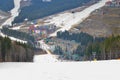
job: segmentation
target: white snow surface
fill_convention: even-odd
[[[39,40],[41,41],[37,41],[41,44],[40,48],[44,50],[49,50],[50,49],[48,45],[43,41],[45,40]]]
[[[57,57],[51,54],[45,54],[43,55],[35,55],[34,58],[34,63],[49,63],[58,62],[57,58],[55,58]]]
[[[107,1],[111,1],[109,0],[103,0],[99,1],[99,2],[94,4],[80,12],[70,13],[72,12],[66,12],[59,14],[56,16],[51,16],[53,17],[44,21],[49,23],[46,24],[55,24],[57,26],[62,27],[54,33],[49,36],[56,36],[57,32],[59,31],[63,31],[71,29],[74,25],[80,23],[86,18],[90,15],[90,13],[97,9],[98,9],[104,6]]]
[[[15,30],[19,30],[22,26],[23,25],[19,26],[11,28],[11,29]]]
[[[20,2],[22,0],[14,0],[14,5],[15,7],[10,11],[11,15],[11,17],[2,24],[2,26],[5,25],[12,25],[13,20],[14,22],[15,16],[16,18],[19,14]]]
[[[90,62],[63,62],[49,63],[45,64],[47,63],[1,63],[0,66],[0,79],[3,80],[118,80],[120,79],[119,75],[120,71],[120,61],[118,60],[113,60],[111,61],[106,61]]]
[[[4,19],[6,17],[1,15],[0,14],[0,19]]]

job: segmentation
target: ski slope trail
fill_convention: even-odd
[[[5,25],[10,25],[11,27],[13,20],[14,22],[15,16],[16,18],[19,14],[20,10],[19,11],[20,7],[20,4],[21,0],[14,0],[14,8],[10,11],[11,15],[11,17],[5,21],[2,25],[2,26]]]
[[[49,50],[50,49],[48,45],[46,44],[45,43],[42,39],[40,42],[39,40],[39,42],[41,46],[40,48],[46,51],[47,54],[41,55],[35,55],[34,58],[34,62],[37,63],[48,63],[55,62],[59,62],[59,59],[58,61],[57,56],[52,54]]]
[[[86,8],[83,10],[82,11],[73,13],[69,12],[61,13],[56,16],[53,16],[49,19],[44,21],[48,23],[46,24],[54,24],[59,27],[61,28],[59,29],[49,36],[56,36],[58,31],[61,31],[70,30],[74,25],[79,24],[88,17],[89,17],[90,14],[97,9],[98,9],[104,6],[106,2],[111,1],[109,0],[102,0],[92,5],[87,8]]]

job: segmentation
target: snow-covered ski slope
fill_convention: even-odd
[[[120,79],[119,75],[120,71],[120,61],[114,60],[113,61],[109,61],[87,62],[64,62],[48,63],[4,63],[0,64],[0,80],[118,80]]]
[[[11,17],[2,24],[2,26],[5,25],[12,25],[13,20],[14,22],[15,16],[16,18],[19,14],[20,2],[22,0],[14,0],[14,5],[15,7],[10,11],[11,15]],[[7,6],[7,5],[6,4],[6,6]]]
[[[56,36],[57,32],[59,31],[63,31],[71,29],[73,26],[77,24],[82,22],[83,20],[89,16],[91,12],[95,11],[95,10],[100,8],[104,6],[107,1],[111,1],[109,0],[103,0],[99,1],[99,2],[94,4],[87,8],[82,11],[73,13],[69,12],[65,12],[57,15],[55,16],[51,16],[51,18],[46,20],[45,22],[47,22],[49,24],[55,24],[57,26],[62,27],[54,33],[49,36]]]

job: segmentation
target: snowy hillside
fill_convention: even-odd
[[[70,62],[63,63],[59,62],[47,64],[45,63],[14,63],[9,63],[5,64],[5,63],[0,64],[0,79],[3,80],[118,80],[120,79],[119,75],[120,69],[120,60],[116,61],[112,60],[114,61],[108,61],[92,62]]]
[[[69,12],[62,13],[56,16],[54,16],[51,18],[46,20],[45,22],[47,22],[49,24],[55,24],[57,26],[62,27],[54,33],[49,36],[56,36],[57,32],[60,31],[70,30],[73,26],[79,23],[79,24],[91,14],[89,13],[91,13],[97,9],[98,9],[104,6],[107,1],[111,1],[109,0],[102,0],[100,1],[99,2],[95,4],[90,6],[90,7],[87,8],[82,11],[73,13]]]
[[[7,20],[4,22],[2,26],[5,25],[12,25],[12,21],[13,22],[15,17],[19,15],[20,2],[22,0],[14,0],[14,5],[15,7],[10,11],[11,15],[11,17]]]

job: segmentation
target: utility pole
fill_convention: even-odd
[[[104,53],[103,57],[105,61],[106,58],[105,51],[105,42],[104,45],[103,55]]]
[[[92,52],[93,58],[94,61],[96,58],[96,52]]]
[[[93,60],[94,60],[96,56],[96,52],[93,52],[93,45],[92,47],[92,52]],[[95,41],[95,32],[94,34],[92,42],[92,46]]]

